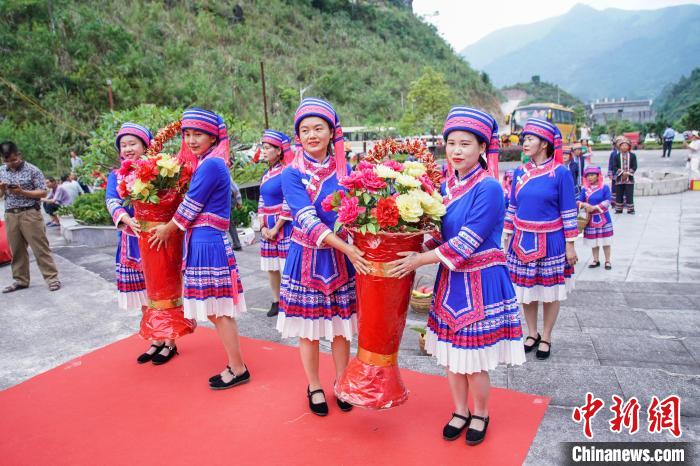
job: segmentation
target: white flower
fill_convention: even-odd
[[[421,182],[412,176],[401,173],[396,178],[396,182],[401,185],[408,188],[417,188],[421,186]]]
[[[384,165],[375,165],[374,169],[374,173],[380,178],[387,179],[395,179],[399,176],[399,172],[396,171],[391,168]]]

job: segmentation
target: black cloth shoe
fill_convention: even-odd
[[[550,356],[551,348],[551,343],[541,339],[540,343],[544,343],[548,345],[548,350],[546,351],[542,351],[538,349],[536,353],[536,358],[541,360],[545,360],[546,359]]]
[[[138,356],[137,361],[138,364],[143,364],[152,360],[153,356],[161,351],[165,345],[165,344],[160,345],[150,344],[152,345],[148,348],[155,348],[155,351],[152,353],[145,352]]]
[[[587,267],[590,268],[596,268],[600,266],[600,261],[594,261]]]
[[[460,415],[456,413],[452,413],[452,419],[444,426],[443,431],[443,439],[451,441],[456,440],[461,434],[468,426],[471,418],[471,414],[467,417]],[[462,427],[458,428],[449,423],[455,418],[461,419],[465,421]]]
[[[310,387],[307,387],[307,395],[309,406],[311,412],[319,416],[326,416],[329,410],[327,402],[325,400],[325,394],[323,389],[318,389],[310,392]],[[312,401],[312,396],[317,393],[320,393],[324,395],[324,402],[315,404]]]
[[[344,412],[348,412],[352,410],[354,406],[351,404],[339,399],[340,398],[336,398],[336,401],[339,408]]]
[[[484,422],[484,427],[481,431],[473,429],[470,427],[467,431],[466,437],[466,441],[467,445],[474,446],[480,444],[485,438],[489,422],[489,417],[483,417],[475,415],[471,415],[471,418],[481,420]]]
[[[210,384],[216,380],[222,378],[221,374],[219,373],[209,378],[209,382]],[[228,370],[230,370],[230,366],[227,365],[226,368]]]
[[[166,363],[172,359],[176,354],[178,354],[176,345],[170,346],[164,345],[162,349],[167,348],[169,351],[168,355],[163,355],[159,352],[153,355],[151,359],[152,364],[157,365],[161,365]]]
[[[210,388],[213,390],[224,390],[239,385],[249,382],[250,378],[250,374],[247,367],[243,373],[239,375],[235,375],[231,369],[231,368],[227,366],[228,372],[234,377],[228,382],[224,382],[219,374],[218,380],[215,375],[210,383]]]
[[[607,270],[611,270],[612,268],[611,263],[609,262],[605,262],[605,264],[604,268]]]
[[[538,345],[541,340],[541,337],[539,333],[538,333],[536,338],[534,338],[530,336],[526,337],[525,341],[529,340],[527,339],[534,340],[534,343],[531,345],[524,345],[525,354],[530,352]]]
[[[267,313],[267,317],[273,317],[278,315],[279,311],[279,302],[272,302],[270,309]]]

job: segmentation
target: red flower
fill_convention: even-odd
[[[132,169],[133,169],[134,162],[131,160],[124,160],[121,165],[117,172],[119,176],[123,177],[127,176]]]
[[[136,162],[136,175],[142,182],[147,183],[153,180],[158,176],[159,170],[156,164],[157,160],[154,158],[150,158],[146,159],[141,159]]]
[[[190,181],[192,177],[194,171],[193,167],[191,163],[184,163],[181,168],[178,180],[178,187],[182,190]]]
[[[394,198],[390,197],[388,198],[383,198],[378,201],[375,213],[380,228],[385,228],[397,226],[399,219],[399,211]]]
[[[125,180],[122,180],[118,183],[117,190],[118,193],[121,198],[125,198],[128,197],[128,191],[127,189]]]

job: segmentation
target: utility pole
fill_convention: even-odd
[[[265,77],[264,66],[264,62],[261,61],[260,64],[261,72],[262,90],[263,96],[264,112],[265,128],[269,128],[268,114],[267,105],[266,88]]]
[[[108,88],[108,100],[110,111],[113,111],[113,98],[112,83],[111,79],[107,79],[106,84],[107,82]]]

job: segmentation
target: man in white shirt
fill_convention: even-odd
[[[76,198],[81,195],[85,193],[83,188],[77,180],[77,176],[73,173],[71,173],[68,178],[68,184],[64,187],[71,192],[71,197]]]
[[[670,158],[671,151],[674,138],[676,134],[672,127],[668,126],[665,130],[662,136],[663,143],[663,147],[662,158],[666,157]]]
[[[70,155],[71,171],[75,171],[75,169],[81,165],[82,165],[83,161],[82,160],[73,149],[70,153]]]

